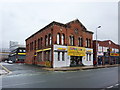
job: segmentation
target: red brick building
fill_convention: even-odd
[[[94,56],[93,54],[94,61],[95,59],[98,63],[99,64],[104,64],[102,65],[107,64],[116,64],[120,63],[119,57],[120,59],[119,55],[120,57],[119,51],[120,53],[120,45],[116,44],[110,40],[101,41],[97,41],[97,45],[96,42],[96,40],[94,40],[93,43],[93,48]],[[95,46],[98,45],[97,47]]]
[[[93,36],[93,32],[87,30],[83,24],[77,19],[65,24],[64,24],[57,22],[54,21],[49,24],[43,28],[26,39],[26,58],[25,63],[30,64],[35,64],[43,66],[54,67],[68,67],[72,65],[93,65],[93,53],[92,44]]]

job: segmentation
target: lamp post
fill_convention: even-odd
[[[98,65],[98,60],[97,55],[98,57],[97,53],[98,51],[98,47],[97,36],[97,32],[98,28],[101,28],[101,26],[98,26],[96,29],[96,61]]]

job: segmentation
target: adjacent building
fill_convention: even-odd
[[[94,40],[93,43],[94,57],[93,55],[94,60],[96,60],[99,66],[100,65],[103,64],[101,65],[108,64],[120,64],[120,59],[119,61],[120,57],[120,45],[116,44],[110,40],[100,41],[98,41]]]
[[[11,60],[15,63],[24,63],[26,54],[26,48],[24,47],[17,47],[17,48],[11,51],[9,55],[9,60]]]
[[[93,32],[87,30],[83,24],[77,19],[65,24],[53,21],[48,25],[43,28],[26,39],[26,56],[25,63],[30,64],[34,64],[42,66],[51,67],[55,68],[56,67],[67,67],[72,66],[89,65],[93,65],[93,50],[92,48]]]

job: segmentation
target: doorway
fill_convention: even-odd
[[[70,66],[83,66],[82,60],[82,56],[70,56],[70,62],[71,60]]]

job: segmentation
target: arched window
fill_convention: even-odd
[[[42,48],[43,40],[43,38],[41,36],[40,43],[40,48]]]
[[[40,39],[38,39],[38,48],[39,50],[41,46]]]
[[[72,45],[73,47],[74,43],[74,36],[72,34],[69,38],[70,45]]]
[[[79,37],[78,40],[78,46],[82,46],[82,37]]]
[[[36,39],[34,42],[34,50],[36,50]]]
[[[49,35],[49,39],[48,40],[50,46],[52,42],[52,38],[50,33]]]
[[[61,42],[63,46],[65,43],[65,35],[63,33],[61,37],[62,42]]]
[[[60,44],[60,33],[58,33],[57,36],[57,44]]]
[[[88,39],[88,47],[91,47],[91,41],[92,40]]]
[[[45,35],[45,46],[48,46],[48,37],[49,36]]]
[[[86,38],[86,47],[88,47],[88,44],[89,42],[88,38]]]

